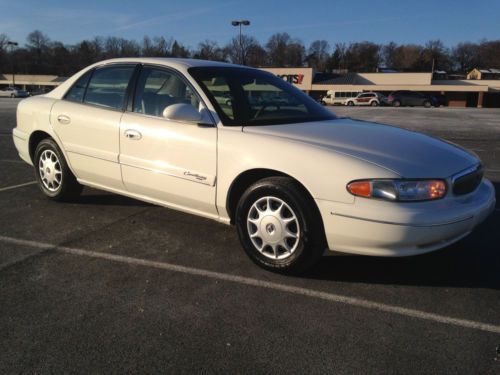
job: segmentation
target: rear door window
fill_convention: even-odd
[[[125,96],[129,83],[135,69],[135,65],[124,65],[122,66],[110,66],[96,69],[93,74],[88,85],[85,96],[84,101],[86,103],[116,109],[122,109],[124,104]]]

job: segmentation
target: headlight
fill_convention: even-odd
[[[358,180],[350,182],[347,186],[347,190],[353,195],[368,198],[375,198],[393,201],[419,201],[439,199],[445,196],[447,189],[446,184],[444,180]]]

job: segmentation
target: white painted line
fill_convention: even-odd
[[[115,262],[160,269],[218,280],[226,281],[244,285],[258,287],[337,303],[409,317],[471,329],[500,334],[500,326],[471,320],[456,318],[398,306],[381,303],[363,299],[297,287],[240,276],[162,262],[152,261],[124,256],[54,245],[41,242],[18,239],[0,235],[0,242],[32,247],[47,250],[52,249],[63,253],[107,260]]]
[[[0,159],[0,162],[13,163],[17,163],[29,165],[27,163],[21,160],[12,160],[4,159]]]
[[[1,192],[18,188],[27,186],[32,185],[37,183],[36,181],[33,181],[29,182],[21,184],[11,186],[0,188],[0,192]]]

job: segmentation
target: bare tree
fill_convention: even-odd
[[[199,59],[219,61],[226,61],[226,52],[219,46],[217,42],[208,40],[204,40],[206,41],[199,43],[197,50],[193,54],[193,58]]]
[[[184,46],[180,43],[178,41],[174,40],[174,41],[171,48],[171,56],[173,57],[188,58],[190,55],[190,51]]]
[[[34,63],[40,67],[38,68],[43,70],[42,64],[43,66],[44,60],[43,62],[50,40],[47,35],[46,35],[39,30],[32,31],[27,37],[27,41],[26,45],[30,51],[34,56]]]
[[[156,37],[152,40],[154,40],[154,47],[156,51],[155,52],[154,56],[163,57],[172,55],[171,54],[171,52],[173,43],[173,39],[171,38],[167,40],[162,36],[158,37]]]
[[[346,65],[349,70],[359,72],[375,72],[379,67],[381,60],[381,46],[374,43],[365,41],[366,42],[351,43],[348,47],[345,53]]]
[[[478,53],[478,63],[481,67],[486,68],[495,68],[500,69],[500,40],[488,41],[484,40],[479,44]]]
[[[431,40],[426,43],[422,55],[422,61],[421,70],[430,71],[434,68],[435,69],[441,69],[447,71],[451,69],[450,57],[449,49],[445,47],[442,41],[438,39],[439,40]]]
[[[261,67],[266,65],[267,59],[267,54],[264,48],[257,42],[255,42],[255,43],[249,46],[246,57],[246,64],[253,67]]]
[[[314,40],[311,44],[308,50],[308,55],[307,57],[308,65],[312,67],[318,71],[325,71],[326,69],[327,61],[329,57],[329,52],[330,48],[329,43],[325,40]]]
[[[500,40],[483,40],[477,43],[459,43],[450,49],[441,40],[430,40],[425,45],[413,44],[397,44],[393,42],[383,45],[368,42],[348,43],[336,43],[331,54],[328,41],[324,40],[313,41],[306,52],[303,43],[286,33],[277,33],[271,36],[264,47],[253,37],[246,35],[242,37],[245,63],[257,67],[268,65],[279,67],[302,66],[306,63],[319,71],[347,70],[364,72],[375,71],[383,62],[386,66],[402,71],[430,71],[434,62],[435,69],[465,73],[475,67],[484,68],[500,68]],[[9,39],[5,34],[0,34],[0,70],[5,72],[14,69],[17,73],[30,74],[47,74],[70,75],[80,69],[105,58],[124,56],[190,57],[241,63],[241,50],[238,38],[233,38],[226,46],[221,47],[214,41],[206,40],[200,43],[193,52],[173,38],[145,36],[140,43],[129,39],[114,37],[97,37],[79,42],[74,45],[66,45],[57,41],[51,41],[49,37],[38,29],[28,35],[25,45],[15,49],[7,48],[6,44]]]
[[[270,65],[279,67],[280,66],[302,66],[305,59],[305,49],[301,41],[297,39],[292,39],[288,33],[276,33],[271,36],[266,44],[266,48]]]
[[[451,57],[454,63],[454,68],[461,73],[467,73],[471,70],[479,65],[479,59],[478,52],[479,48],[477,44],[471,43],[458,43],[452,50]]]
[[[5,34],[4,33],[0,33],[0,50],[4,50],[6,46],[8,41],[9,41],[9,37]]]
[[[241,45],[239,37],[235,37],[226,45],[224,49],[225,53],[231,62],[237,64],[241,64],[252,61],[252,65],[259,61],[256,54],[260,53],[259,49],[260,45],[257,40],[253,37],[246,35],[242,35],[241,40]]]

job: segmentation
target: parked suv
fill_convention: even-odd
[[[8,87],[8,88],[1,90],[0,91],[0,97],[7,97],[16,98],[20,97],[24,98],[29,96],[28,92],[27,92],[16,87]]]
[[[367,93],[362,93],[358,94],[355,98],[352,98],[346,101],[346,105],[350,106],[359,105],[363,105],[378,106],[386,103],[386,100],[384,96],[378,93],[374,92],[365,92]]]
[[[395,107],[404,106],[423,106],[428,108],[432,106],[439,106],[438,102],[436,98],[430,95],[424,94],[418,92],[408,91],[400,90],[402,91],[396,91],[392,93],[388,96],[388,104],[389,104]]]

